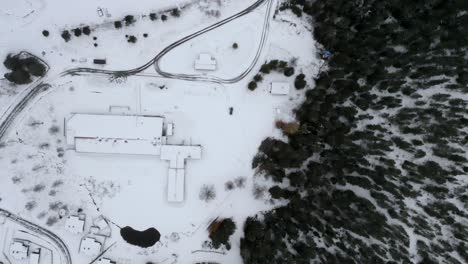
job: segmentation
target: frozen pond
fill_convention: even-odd
[[[132,245],[138,246],[143,248],[147,248],[152,246],[156,244],[160,239],[161,235],[160,235],[159,231],[154,228],[150,228],[144,231],[139,231],[132,228],[133,227],[126,226],[120,230],[120,233],[123,239],[128,243]]]

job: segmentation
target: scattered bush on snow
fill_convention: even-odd
[[[210,224],[208,228],[209,234],[212,244],[213,247],[217,249],[224,245],[228,251],[231,247],[229,240],[230,236],[234,233],[236,229],[236,225],[235,224],[231,218],[226,218],[228,219],[217,219],[211,223]]]
[[[210,201],[215,199],[216,197],[216,193],[214,185],[207,185],[205,184],[201,187],[199,195],[199,199],[206,202],[210,202]]]

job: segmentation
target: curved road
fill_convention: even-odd
[[[259,0],[242,11],[196,32],[176,41],[165,48],[160,52],[151,60],[142,66],[129,70],[117,71],[89,68],[75,68],[63,72],[62,75],[77,75],[83,73],[95,73],[99,74],[112,75],[117,77],[134,75],[143,71],[154,65],[156,71],[161,77],[194,81],[200,81],[222,83],[234,83],[239,81],[249,74],[257,62],[266,41],[267,34],[269,30],[271,10],[273,5],[273,0]],[[244,72],[238,76],[230,79],[224,79],[213,76],[181,74],[172,74],[161,70],[159,63],[160,59],[172,50],[186,42],[215,29],[234,20],[250,13],[265,3],[267,2],[267,8],[263,28],[261,41],[254,60]]]
[[[160,59],[172,50],[178,46],[200,35],[219,27],[214,25],[209,27],[202,30],[175,42],[164,49],[155,57],[154,62],[155,70],[163,77],[175,79],[189,80],[194,81],[200,81],[222,83],[235,83],[240,81],[248,75],[255,66],[258,60],[265,45],[267,36],[269,31],[271,10],[273,5],[273,0],[268,0],[264,23],[262,33],[261,41],[256,53],[254,59],[246,70],[238,76],[230,79],[224,79],[214,76],[201,75],[187,74],[172,74],[161,70],[160,65]],[[239,16],[232,16],[221,23],[225,24],[235,19],[241,17]],[[255,9],[266,0],[260,0],[254,8]],[[241,16],[250,13],[253,9],[248,8],[247,10],[248,12],[241,15]]]
[[[51,86],[51,85],[41,82],[29,90],[19,102],[15,105],[8,108],[5,113],[2,117],[2,122],[0,125],[0,140],[2,139],[11,124],[18,115],[26,106],[29,101],[34,98],[41,92],[48,90]]]
[[[72,264],[71,256],[67,247],[63,241],[56,235],[50,231],[41,227],[40,226],[21,218],[18,216],[4,209],[0,209],[0,215],[4,216],[11,220],[11,221],[15,222],[36,233],[44,236],[50,239],[57,247],[59,249],[61,264]]]

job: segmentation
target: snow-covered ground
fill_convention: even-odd
[[[197,72],[194,68],[194,62],[200,53],[207,53],[213,56],[217,62],[217,67],[216,76],[225,79],[232,78],[241,74],[250,64],[254,59],[261,42],[264,21],[267,10],[267,5],[264,5],[254,12],[233,21],[225,25],[191,40],[174,49],[161,59],[161,70],[172,73],[197,74]],[[239,47],[233,48],[235,42]]]
[[[1,38],[0,43],[0,57],[4,58],[6,54],[20,51],[25,49],[43,58],[51,67],[51,75],[61,72],[68,68],[83,67],[96,67],[93,63],[93,58],[107,59],[108,64],[105,68],[116,70],[130,69],[138,66],[150,60],[162,49],[176,40],[240,11],[252,4],[254,0],[242,1],[226,0],[213,2],[208,5],[201,1],[158,1],[157,6],[150,0],[141,1],[132,8],[125,9],[131,1],[118,1],[126,4],[113,3],[109,1],[103,1],[102,5],[97,4],[93,1],[79,1],[80,7],[75,9],[66,2],[67,7],[61,7],[66,3],[62,1],[48,1],[43,9],[36,9],[35,16],[29,24],[21,24],[22,19],[16,19],[10,23],[11,16],[7,15],[2,16],[2,24],[9,25],[0,29]],[[152,21],[149,17],[150,12],[160,12],[186,3],[193,3],[182,10],[179,18],[167,14],[168,20],[162,21],[158,13],[158,20]],[[90,36],[82,35],[76,38],[71,31],[71,41],[66,42],[62,39],[61,34],[63,30],[70,30],[88,25],[92,30]],[[136,20],[134,24],[117,29],[114,26],[114,21],[121,20],[127,15],[133,15]],[[98,6],[104,6],[115,7],[112,17],[99,17],[96,10]],[[133,35],[137,38],[137,43],[129,43],[125,37]],[[46,38],[42,34],[42,30],[48,30],[51,34]],[[4,68],[1,64],[0,71],[3,76]],[[209,14],[218,12],[219,16]],[[146,38],[142,34],[149,34]],[[120,56],[123,52],[127,56]]]
[[[239,240],[242,234],[242,225],[246,217],[273,206],[267,199],[254,199],[253,194],[254,185],[269,185],[254,174],[251,163],[261,141],[270,136],[282,138],[281,132],[274,127],[275,119],[293,119],[292,109],[303,100],[304,91],[296,91],[293,86],[294,78],[275,73],[266,76],[254,92],[248,90],[247,85],[258,71],[262,63],[271,59],[294,60],[297,74],[302,71],[317,72],[319,67],[314,41],[310,32],[298,19],[280,13],[272,20],[267,43],[256,66],[246,78],[236,84],[221,84],[185,81],[155,77],[133,76],[124,80],[112,81],[102,76],[59,77],[58,73],[66,69],[91,65],[90,60],[95,57],[108,58],[108,69],[129,69],[146,63],[167,45],[210,24],[240,11],[254,2],[229,0],[209,3],[205,1],[197,2],[183,10],[180,17],[163,21],[138,20],[134,26],[118,30],[96,15],[96,7],[107,8],[112,15],[108,20],[113,21],[128,14],[147,14],[151,11],[167,9],[186,1],[139,1],[137,5],[129,1],[84,1],[67,3],[56,0],[44,0],[35,2],[7,0],[7,7],[0,16],[1,21],[11,23],[0,32],[2,37],[0,57],[24,49],[41,56],[51,65],[51,71],[45,79],[53,87],[28,104],[4,139],[6,145],[0,148],[0,207],[5,208],[50,229],[66,241],[77,264],[92,260],[77,253],[80,237],[64,231],[64,219],[58,219],[58,209],[65,208],[70,215],[81,209],[88,216],[87,231],[92,219],[102,214],[114,223],[112,236],[104,245],[108,246],[117,242],[105,255],[121,263],[143,263],[150,260],[165,263],[190,263],[196,261],[218,261],[222,263],[241,263]],[[151,156],[92,154],[85,154],[66,149],[63,131],[64,119],[71,113],[108,113],[112,106],[128,107],[130,113],[160,115],[175,124],[175,135],[169,138],[169,144],[199,144],[203,146],[202,160],[188,160],[186,167],[185,202],[178,204],[167,203],[165,193],[168,163]],[[244,70],[251,62],[258,47],[266,8],[264,4],[256,11],[197,38],[175,49],[164,58],[162,65],[179,73],[191,73],[194,58],[202,51],[213,52],[219,63],[219,76],[230,77]],[[207,226],[215,217],[233,217],[238,229],[231,239],[232,249],[219,254],[201,252],[204,241],[208,240]],[[119,228],[128,225],[141,230],[151,227],[157,228],[162,234],[161,241],[153,248],[143,249],[126,244],[118,234]],[[65,43],[60,36],[60,30],[81,24],[95,25],[90,37],[82,36]],[[268,90],[271,80],[291,83],[290,96],[272,96]],[[202,185],[213,185],[217,196],[208,203],[198,198]],[[13,88],[3,81],[0,106],[7,107],[15,95],[5,96],[3,91],[26,88]],[[229,191],[225,189],[225,183],[240,177],[246,178],[245,185]],[[124,34],[139,35],[137,44],[126,43]],[[219,17],[205,15],[208,8],[221,11]],[[42,29],[49,29],[52,35],[45,39],[41,34]],[[98,48],[93,47],[92,36],[98,36]],[[35,11],[23,19],[26,7]],[[235,41],[240,47],[235,50],[231,47]],[[154,74],[154,68],[149,68],[145,73]],[[79,58],[88,58],[87,62],[80,63]],[[142,33],[149,33],[149,38],[142,38]],[[232,106],[233,114],[228,113]]]

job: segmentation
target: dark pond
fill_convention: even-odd
[[[138,246],[143,248],[147,248],[152,246],[156,244],[160,239],[160,233],[154,228],[150,228],[144,231],[139,231],[132,228],[128,226],[121,228],[120,233],[123,239],[128,243],[132,245]]]

